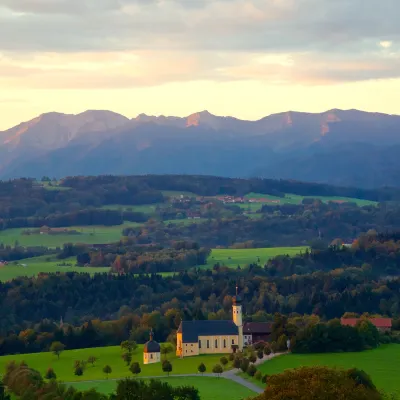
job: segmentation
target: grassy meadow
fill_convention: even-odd
[[[75,266],[76,260],[77,259],[73,258],[63,260],[59,260],[54,256],[48,256],[44,256],[27,259],[12,262],[7,265],[0,268],[0,281],[3,282],[8,281],[23,276],[31,277],[36,276],[40,273],[71,272],[91,273],[89,274],[108,272],[111,267],[79,267]],[[63,263],[68,264],[72,264],[72,266],[68,266],[62,265]]]
[[[117,241],[122,237],[122,230],[126,227],[139,225],[130,221],[123,224],[112,226],[94,226],[72,227],[67,228],[71,230],[76,230],[80,234],[64,234],[50,235],[44,234],[24,235],[21,233],[29,228],[22,228],[8,229],[0,232],[0,243],[7,245],[14,245],[16,241],[23,246],[43,246],[52,248],[61,247],[66,243],[81,243],[92,244],[109,243]]]
[[[252,391],[245,387],[232,381],[221,378],[220,379],[211,377],[171,377],[160,380],[174,386],[193,386],[198,388],[201,400],[223,400],[228,398],[231,400],[240,400],[255,395]],[[102,393],[111,394],[115,389],[117,385],[117,381],[105,380],[106,381],[92,382],[83,382],[71,384],[79,390],[88,390],[93,388]]]
[[[256,193],[250,193],[245,196],[248,199],[256,199],[263,198],[269,200],[264,203],[253,203],[252,206],[261,208],[263,204],[275,205],[284,204],[301,204],[302,200],[309,198],[318,199],[324,202],[350,202],[355,203],[359,206],[373,205],[377,205],[377,202],[366,200],[353,198],[330,196],[303,196],[292,194],[286,194],[284,198],[268,195]],[[246,208],[248,204],[245,204],[240,207]]]
[[[400,371],[400,366],[399,362],[400,356],[400,345],[395,344],[383,345],[377,349],[355,353],[338,353],[316,354],[291,354],[277,357],[257,367],[264,374],[272,375],[283,372],[284,370],[306,366],[317,366],[315,365],[349,369],[355,367],[363,370],[369,374],[377,387],[388,392],[396,392],[400,393],[400,381],[399,377]]]
[[[206,267],[211,269],[217,262],[218,264],[230,267],[236,267],[239,265],[243,267],[248,264],[253,263],[258,263],[262,265],[269,259],[278,255],[286,255],[293,256],[300,253],[302,250],[303,252],[307,249],[306,245],[302,247],[280,247],[268,248],[246,249],[213,249]]]
[[[106,347],[87,349],[67,350],[62,353],[59,360],[54,354],[48,352],[33,354],[12,355],[0,357],[0,373],[4,372],[6,363],[13,360],[17,362],[25,361],[30,367],[39,371],[44,374],[48,367],[52,367],[57,375],[57,379],[67,382],[101,380],[106,378],[102,370],[105,365],[111,366],[112,372],[109,377],[111,379],[116,379],[133,376],[121,357],[122,353],[119,346]],[[198,369],[198,365],[203,362],[206,366],[208,372],[211,372],[214,365],[218,363],[222,355],[204,355],[193,357],[189,357],[182,359],[178,358],[173,354],[168,354],[168,360],[172,363],[173,369],[170,375],[179,374],[196,374]],[[162,376],[167,374],[162,371],[161,363],[147,365],[143,365],[143,345],[139,345],[133,355],[132,362],[139,362],[142,370],[140,377],[153,376]],[[74,375],[74,361],[79,360],[86,360],[91,356],[96,356],[98,359],[94,366],[88,365],[84,372],[83,376],[78,377]]]

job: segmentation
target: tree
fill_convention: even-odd
[[[359,374],[343,370],[332,369],[325,367],[304,367],[296,369],[288,370],[282,373],[268,377],[268,384],[264,392],[256,399],[261,400],[282,400],[286,399],[297,400],[304,400],[308,399],[317,400],[334,400],[338,399],[355,400],[381,400],[381,396],[377,390],[368,383],[364,383],[365,377],[358,381]]]
[[[268,356],[271,354],[271,349],[269,345],[268,345],[264,347],[264,354]]]
[[[5,387],[2,381],[0,381],[0,400],[9,400],[11,399],[10,395],[7,394],[6,391]]]
[[[240,369],[244,372],[246,372],[249,366],[250,362],[247,358],[243,358],[240,363]]]
[[[225,369],[225,368],[228,363],[228,359],[224,356],[222,358],[221,356],[220,362],[222,365],[224,369]]]
[[[253,353],[251,353],[249,357],[248,356],[250,362],[253,363],[255,363],[257,359],[256,355]]]
[[[262,349],[260,349],[257,351],[257,355],[258,359],[263,359],[264,355],[264,353]]]
[[[105,373],[108,380],[109,373],[110,375],[112,372],[112,368],[108,365],[107,365],[103,367],[103,373]]]
[[[198,367],[198,372],[199,372],[203,375],[206,370],[206,367],[204,363],[201,363]]]
[[[219,364],[217,364],[213,367],[212,372],[216,374],[217,374],[218,378],[220,375],[223,371],[223,369],[221,365]]]
[[[257,370],[254,364],[250,364],[248,368],[247,369],[247,374],[252,377],[254,376],[257,371]]]
[[[162,370],[167,373],[167,375],[168,377],[171,371],[172,373],[172,365],[168,360],[164,360],[162,363]]]
[[[241,365],[241,359],[237,357],[233,360],[233,366],[234,368],[239,369]]]
[[[125,362],[127,366],[129,366],[132,360],[132,354],[128,352],[122,355],[122,358]]]
[[[277,345],[277,350],[280,351],[286,351],[287,349],[287,343],[288,337],[284,334],[278,338]]]
[[[50,380],[52,379],[56,379],[56,375],[53,369],[52,368],[48,368],[45,374],[45,378]]]
[[[92,364],[93,367],[95,363],[98,359],[97,357],[93,356],[89,356],[87,362],[91,364]]]
[[[77,376],[82,376],[84,371],[82,367],[81,366],[77,366],[75,369],[74,374]]]
[[[133,362],[135,363],[132,363],[129,369],[133,375],[134,374],[136,376],[141,373],[141,368],[139,363],[137,362]]]
[[[58,357],[58,359],[60,358],[60,354],[64,351],[65,347],[66,346],[62,343],[58,341],[54,342],[53,342],[50,347],[50,351]]]
[[[133,353],[137,348],[137,344],[135,341],[131,340],[128,340],[121,342],[121,349],[126,351],[129,353]]]
[[[173,352],[173,346],[169,343],[165,343],[167,344],[162,344],[161,347],[160,351],[163,356],[164,354],[164,360],[167,360],[167,356],[168,354]]]

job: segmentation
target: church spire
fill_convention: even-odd
[[[153,339],[153,331],[151,328],[150,333],[150,341],[154,340]]]

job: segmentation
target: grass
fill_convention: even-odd
[[[377,349],[356,353],[339,353],[317,354],[291,354],[277,357],[257,367],[264,374],[272,375],[283,372],[284,370],[306,366],[314,366],[318,365],[332,367],[338,367],[348,369],[356,367],[363,370],[369,374],[377,387],[388,392],[400,392],[400,381],[398,377],[400,373],[400,366],[399,362],[400,356],[400,345],[396,344],[383,345]]]
[[[111,269],[108,267],[75,267],[76,260],[75,258],[60,260],[53,256],[41,256],[17,261],[17,265],[13,262],[6,266],[0,268],[0,281],[3,282],[8,281],[23,276],[29,277],[38,275],[40,273],[70,272],[75,271],[75,272],[88,273],[92,274],[97,273],[107,272]],[[64,266],[56,265],[64,262],[73,264],[73,266]]]
[[[44,353],[16,355],[12,355],[0,357],[0,374],[4,372],[7,362],[14,360],[17,362],[25,361],[29,367],[37,370],[44,374],[48,367],[52,367],[57,375],[57,379],[67,382],[98,380],[104,380],[105,376],[102,370],[105,365],[110,365],[112,369],[109,379],[117,379],[132,376],[128,368],[121,357],[121,350],[119,346],[106,347],[64,351],[61,355],[59,361],[54,354],[48,352]],[[207,366],[207,371],[211,371],[214,365],[218,363],[222,355],[203,355],[181,359],[170,353],[168,360],[173,364],[173,370],[171,374],[186,374],[197,373],[198,365],[203,362]],[[161,368],[161,363],[147,365],[143,365],[143,345],[139,345],[133,356],[132,362],[136,361],[140,363],[142,371],[140,377],[165,375]],[[94,366],[88,365],[83,375],[79,377],[74,375],[73,365],[75,360],[86,360],[93,355],[99,359]]]
[[[213,249],[206,267],[211,268],[217,263],[230,267],[236,267],[239,265],[243,267],[248,264],[253,263],[259,263],[262,265],[269,259],[278,255],[283,255],[287,254],[291,256],[298,254],[302,251],[306,251],[307,247],[280,247],[268,248],[246,249]]]
[[[121,225],[109,226],[94,226],[68,227],[68,229],[75,230],[81,233],[77,234],[41,235],[40,234],[30,235],[24,235],[21,233],[29,228],[24,228],[8,229],[0,232],[0,243],[7,245],[13,245],[16,241],[23,246],[43,246],[52,248],[59,247],[66,243],[77,243],[96,244],[109,243],[117,241],[121,238],[123,228],[131,226],[137,226],[137,223],[127,222]]]
[[[122,211],[127,211],[140,212],[151,215],[155,214],[157,207],[167,206],[165,205],[167,204],[159,203],[154,203],[156,204],[134,205],[118,205],[120,204],[106,205],[101,207],[102,209]]]
[[[355,203],[359,206],[373,205],[377,205],[377,202],[362,199],[350,198],[346,197],[326,196],[302,196],[291,194],[286,194],[284,198],[268,195],[256,193],[250,193],[245,196],[248,199],[255,199],[264,198],[268,200],[264,203],[255,204],[260,208],[262,204],[268,204],[272,205],[281,204],[301,204],[302,200],[308,198],[319,199],[324,202],[334,201],[335,202],[351,202]],[[246,204],[241,206],[244,208],[247,206]],[[278,203],[275,202],[278,201]]]
[[[171,197],[178,197],[182,196],[191,197],[195,197],[199,196],[194,193],[185,191],[162,191],[162,193],[164,196]]]
[[[161,380],[173,386],[193,386],[198,388],[201,400],[223,400],[227,398],[231,400],[240,400],[250,396],[254,396],[254,392],[241,385],[223,378],[203,377],[186,377],[182,378],[172,377],[161,379]],[[73,384],[73,386],[80,390],[87,390],[93,388],[102,393],[111,394],[115,389],[117,385],[116,381],[105,380],[107,381],[95,382],[85,382]]]

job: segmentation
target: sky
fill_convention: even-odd
[[[257,119],[273,113],[291,110],[319,112],[334,108],[364,110],[400,114],[400,0],[0,0],[0,131],[45,112],[79,113],[89,109],[107,109],[132,117],[140,114],[185,116],[198,111],[207,110],[217,115],[230,115],[245,119]]]

